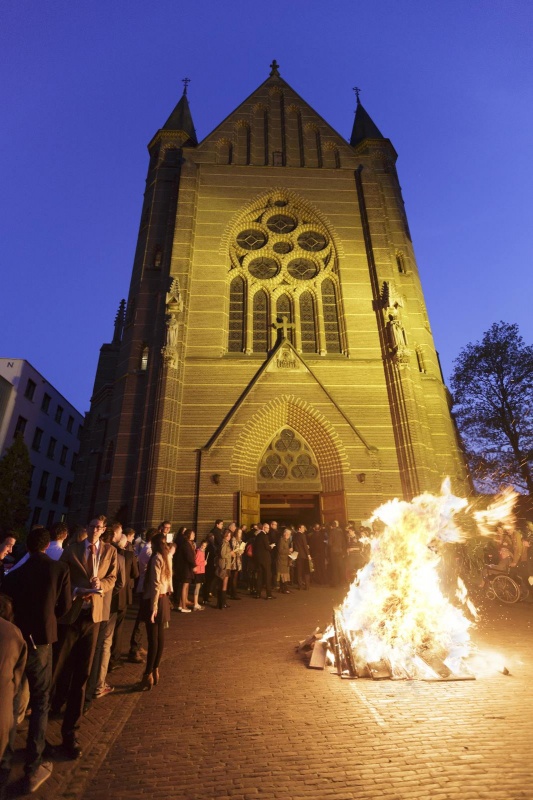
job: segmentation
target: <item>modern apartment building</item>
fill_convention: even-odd
[[[65,517],[68,509],[76,459],[79,449],[79,439],[84,417],[25,359],[0,358],[0,456],[4,455],[17,433],[21,433],[29,449],[32,468],[30,500],[31,511],[28,524],[43,524],[47,526]]]

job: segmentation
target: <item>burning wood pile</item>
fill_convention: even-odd
[[[332,623],[322,635],[318,630],[299,644],[298,650],[311,652],[309,668],[324,669],[327,663],[334,664],[337,673],[341,678],[412,679],[430,681],[471,680],[475,677],[467,662],[471,653],[470,629],[477,618],[477,611],[469,599],[463,582],[459,579],[455,597],[450,598],[441,591],[439,572],[443,543],[463,541],[464,534],[454,521],[457,514],[467,507],[467,500],[452,496],[447,480],[439,495],[424,493],[410,502],[394,500],[379,507],[371,518],[372,522],[379,520],[380,533],[370,540],[371,555],[368,564],[358,572],[342,605],[334,610]],[[487,533],[491,523],[511,514],[515,495],[508,493],[485,512],[476,512],[472,515],[479,531]]]

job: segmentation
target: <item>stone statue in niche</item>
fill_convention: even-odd
[[[179,327],[178,316],[183,310],[184,305],[179,284],[179,281],[177,277],[171,279],[169,289],[166,294],[166,327],[165,344],[161,351],[165,365],[173,368],[177,368],[178,354],[178,341]]]

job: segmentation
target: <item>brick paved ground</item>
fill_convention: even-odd
[[[514,800],[533,797],[533,715],[531,622],[533,605],[522,604],[504,609],[489,603],[474,638],[478,643],[502,654],[512,675],[499,674],[464,683],[342,681],[329,673],[307,670],[295,650],[295,643],[330,618],[332,606],[341,598],[334,590],[317,588],[268,602],[244,598],[226,611],[211,610],[189,615],[173,614],[160,685],[148,694],[131,693],[128,688],[142,670],[130,665],[112,675],[116,693],[98,702],[84,720],[81,735],[86,755],[78,762],[56,762],[53,775],[35,797],[89,800],[179,800],[258,800],[262,798],[329,800],[406,800],[431,797],[435,800],[483,798]],[[59,741],[59,723],[52,724],[50,739]]]

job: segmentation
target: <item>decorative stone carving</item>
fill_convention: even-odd
[[[183,301],[181,294],[178,277],[171,280],[169,289],[166,295],[166,329],[165,344],[161,351],[165,366],[176,369],[178,361],[178,340],[179,328],[178,315],[183,312]]]

